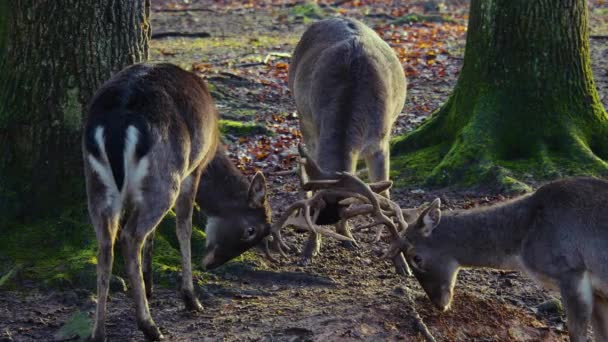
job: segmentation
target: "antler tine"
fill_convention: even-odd
[[[333,188],[333,192],[344,191],[354,193],[360,195],[357,197],[364,197],[364,201],[370,203],[362,205],[362,207],[343,212],[343,218],[357,216],[356,214],[372,214],[374,221],[370,224],[361,228],[371,227],[382,224],[388,228],[393,238],[388,250],[383,257],[393,259],[397,265],[396,258],[404,258],[400,254],[402,250],[406,250],[410,245],[408,241],[402,237],[399,231],[404,232],[408,226],[400,206],[395,202],[376,193],[374,190],[382,191],[387,189],[388,183],[375,183],[374,189],[354,175],[344,172],[341,173],[335,173],[339,177],[339,181],[332,180],[331,182],[317,182],[313,181],[303,185],[304,190],[324,189]],[[375,239],[377,242],[381,237],[382,231],[382,227],[378,229]],[[393,220],[386,215],[395,216],[397,220],[397,226]],[[406,263],[403,267],[407,268],[406,273],[410,273]],[[400,229],[396,229],[398,224]]]
[[[349,241],[356,242],[350,237],[344,236],[325,228],[315,225],[311,216],[311,206],[318,203],[322,203],[324,197],[329,193],[333,194],[337,192],[333,191],[321,191],[314,194],[311,198],[298,201],[291,205],[272,226],[271,230],[275,235],[282,228],[288,224],[294,225],[301,228],[342,241]],[[299,214],[294,218],[292,218],[292,214],[297,210],[299,210]],[[345,195],[357,195],[346,192]],[[318,215],[319,214],[315,213],[315,220]],[[342,192],[338,192],[338,194],[343,194]],[[322,204],[319,209],[323,206]]]
[[[349,173],[345,172],[338,174],[341,176],[342,186],[350,191],[357,193],[363,196],[369,201],[373,208],[372,212],[377,219],[377,221],[386,225],[391,233],[394,237],[398,236],[398,231],[393,221],[383,213],[379,198],[380,196],[373,192],[370,186],[366,184],[360,179]]]
[[[379,181],[381,182],[370,183],[369,186],[374,193],[380,193],[384,191],[388,190],[392,187],[393,183],[392,181]]]
[[[335,177],[334,173],[327,172],[320,167],[317,163],[314,158],[311,157],[308,151],[304,145],[300,143],[298,146],[298,148],[301,160],[301,163],[304,167],[308,176],[312,179],[318,180],[325,179],[334,179]]]

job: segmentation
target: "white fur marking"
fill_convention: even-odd
[[[139,136],[139,131],[133,126],[128,126],[126,133],[125,142],[124,158],[125,174],[122,196],[125,197],[127,193],[131,193],[133,202],[141,202],[143,198],[141,191],[141,183],[144,177],[148,174],[149,164],[149,158],[143,157],[138,163],[135,159],[135,151]]]
[[[106,205],[112,208],[112,211],[116,213],[120,210],[121,204],[118,188],[114,179],[105,148],[105,143],[104,128],[100,126],[95,129],[94,139],[100,151],[100,160],[97,159],[90,153],[87,158],[93,171],[98,174],[100,181],[105,185],[106,191]]]
[[[583,278],[579,286],[579,287],[578,291],[581,296],[581,299],[587,304],[591,306],[592,306],[593,302],[593,289],[589,272],[585,272],[583,276]]]
[[[214,216],[208,216],[205,230],[206,236],[206,245],[209,246],[210,244],[214,244],[216,239],[217,239],[217,231],[219,228],[219,218]]]

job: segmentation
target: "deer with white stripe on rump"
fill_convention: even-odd
[[[126,222],[121,229],[120,236],[127,272],[136,309],[137,324],[149,340],[160,340],[163,336],[150,315],[147,299],[152,289],[151,256],[155,228],[168,211],[175,206],[178,238],[182,259],[181,295],[188,310],[202,310],[201,306],[194,293],[191,266],[191,238],[193,205],[202,172],[213,157],[217,164],[225,165],[230,162],[224,154],[216,155],[219,138],[218,119],[210,94],[204,82],[196,75],[169,64],[147,65],[138,64],[127,68],[113,77],[100,88],[91,102],[83,138],[83,150],[89,213],[96,232],[98,244],[97,285],[97,306],[91,340],[105,341],[106,304],[113,259],[113,247],[122,221]],[[200,198],[216,198],[218,202],[230,201],[231,211],[218,213],[212,228],[215,238],[208,245],[208,252],[202,263],[216,266],[257,244],[270,233],[270,212],[266,198],[266,186],[263,174],[257,173],[250,185],[233,167],[220,175],[208,174],[211,182],[238,182],[237,191],[224,194],[199,194]],[[142,249],[144,249],[144,266],[142,275]]]
[[[332,175],[336,172],[347,172],[353,175],[359,156],[363,157],[368,167],[370,182],[389,181],[389,143],[392,127],[405,102],[406,82],[403,67],[391,47],[372,30],[360,21],[343,18],[333,18],[312,24],[303,35],[294,52],[289,71],[289,83],[299,115],[303,140],[310,151],[312,158],[327,175]],[[321,207],[316,207],[313,215],[314,223],[322,225],[333,224],[341,235],[351,237],[347,221],[340,218],[340,212],[345,208],[339,204],[341,196],[326,196]],[[308,264],[320,249],[320,236],[314,232],[309,235],[300,263]],[[400,255],[393,259],[398,272],[402,274],[409,272],[404,256]],[[306,183],[309,177],[313,180],[319,180],[322,175],[307,173],[306,168],[301,168],[302,184]],[[353,246],[353,241],[345,241],[346,246]],[[388,189],[382,192],[388,199]]]

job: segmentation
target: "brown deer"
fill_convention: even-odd
[[[202,265],[207,269],[212,269],[221,265],[252,247],[259,242],[258,236],[265,236],[269,234],[272,214],[267,198],[266,182],[261,172],[256,173],[251,182],[247,180],[229,159],[223,146],[220,146],[214,158],[203,173],[196,197],[196,201],[207,218],[206,229],[206,250]]]
[[[393,124],[404,105],[406,93],[406,82],[402,66],[392,49],[372,30],[358,20],[342,18],[333,18],[315,23],[306,30],[294,52],[289,71],[289,86],[294,97],[299,116],[303,139],[320,168],[329,173],[340,172],[354,173],[359,156],[364,158],[369,172],[369,177],[372,182],[387,181],[389,176],[389,141]],[[326,198],[324,208],[314,215],[317,225],[335,224],[337,232],[351,238],[347,220],[340,219],[340,212],[343,208],[339,205],[340,197]],[[304,249],[301,264],[308,264],[320,249],[320,235],[311,233]],[[394,259],[399,273],[409,272],[404,258],[400,255]],[[306,183],[309,177],[314,180],[316,176],[308,174],[301,168],[302,183]],[[388,189],[383,194],[388,197]]]
[[[116,75],[100,88],[91,102],[83,136],[83,150],[89,213],[96,232],[98,245],[97,284],[97,306],[91,340],[105,341],[106,304],[113,259],[113,248],[121,221],[126,222],[121,229],[120,238],[132,295],[135,301],[137,324],[149,340],[160,340],[163,336],[150,315],[146,294],[150,295],[152,290],[151,259],[153,232],[160,221],[171,208],[175,207],[177,219],[177,232],[182,258],[182,296],[187,310],[199,310],[203,309],[194,293],[191,268],[191,249],[190,245],[193,206],[201,174],[211,159],[216,156],[200,187],[199,198],[213,216],[215,208],[225,205],[226,211],[218,212],[210,221],[210,248],[204,260],[205,265],[215,266],[258,243],[270,233],[265,180],[261,174],[257,174],[250,185],[231,167],[222,150],[216,155],[219,136],[216,110],[206,85],[199,77],[170,64],[146,65],[139,64],[127,68]],[[225,228],[239,238],[239,245],[234,245],[230,239],[216,232]],[[145,266],[142,276],[142,250],[144,246]],[[234,203],[248,203],[246,208]],[[230,219],[223,219],[230,213]]]
[[[559,291],[566,310],[570,341],[586,341],[588,324],[592,320],[594,333],[598,341],[608,341],[608,211],[604,208],[608,200],[608,181],[591,178],[572,178],[554,182],[541,187],[534,193],[497,205],[472,210],[441,213],[439,198],[423,210],[418,219],[408,227],[400,243],[401,247],[393,248],[389,255],[401,250],[405,252],[414,274],[432,302],[441,310],[449,309],[458,270],[462,267],[487,267],[499,269],[515,269],[524,271],[548,289]]]

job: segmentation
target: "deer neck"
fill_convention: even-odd
[[[200,206],[202,211],[208,216],[220,216],[228,214],[239,208],[247,205],[246,201],[249,187],[249,181],[234,165],[227,155],[224,146],[219,146],[213,159],[202,174],[197,195],[197,202]]]
[[[435,241],[442,250],[448,251],[462,267],[486,267],[500,269],[510,269],[517,268],[522,244],[528,232],[531,218],[531,210],[527,200],[528,196],[504,204],[471,211],[464,211],[452,213],[448,213],[442,217],[440,225],[431,233],[435,236]]]

